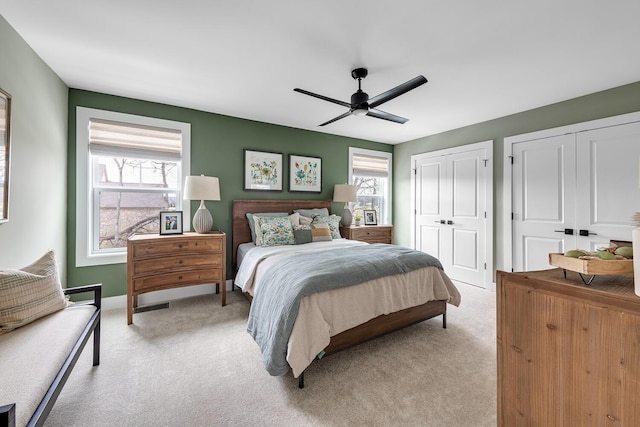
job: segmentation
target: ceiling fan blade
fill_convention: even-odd
[[[352,114],[352,113],[353,112],[349,111],[345,113],[326,122],[319,125],[320,126],[324,126],[329,124],[346,117]]]
[[[330,102],[349,108],[351,108],[351,104],[343,101],[338,100],[321,95],[310,92],[302,89],[296,88],[295,87],[294,91],[314,97]]]
[[[397,123],[403,124],[408,121],[408,119],[379,110],[375,109],[369,109],[367,116],[381,119],[386,120]]]
[[[369,99],[368,103],[370,108],[374,108],[405,93],[420,86],[425,83],[427,83],[427,79],[421,75],[404,83],[385,92],[374,97]]]

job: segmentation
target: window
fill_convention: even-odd
[[[126,262],[127,239],[134,233],[156,233],[159,228],[159,212],[166,210],[182,210],[189,218],[189,204],[182,205],[181,191],[184,178],[189,172],[190,124],[78,107],[77,112],[77,161],[76,254],[76,266],[85,266]]]
[[[388,153],[351,147],[349,149],[349,181],[357,186],[357,201],[352,210],[354,214],[358,213],[362,215],[362,210],[376,210],[379,224],[392,224],[391,211],[392,159],[392,154]]]

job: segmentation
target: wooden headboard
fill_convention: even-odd
[[[331,213],[331,201],[323,200],[280,200],[233,200],[233,226],[232,231],[233,253],[233,267],[236,268],[237,258],[237,249],[240,244],[252,241],[249,225],[245,214],[250,213],[273,212],[286,212],[290,214],[296,209],[327,208]]]

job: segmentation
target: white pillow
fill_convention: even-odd
[[[52,313],[66,308],[69,303],[63,291],[58,276],[57,264],[54,253],[50,251],[34,263],[19,270],[0,270],[0,334],[3,334]]]
[[[315,215],[328,216],[329,214],[328,209],[326,208],[313,208],[309,209],[297,209],[292,212],[298,213],[302,216],[308,217],[311,218]]]
[[[312,218],[311,217],[299,216],[299,221],[300,225],[309,226],[310,226],[312,222]]]

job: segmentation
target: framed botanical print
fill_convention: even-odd
[[[0,89],[0,223],[8,221],[9,193],[10,157],[11,99],[10,94]]]
[[[244,190],[251,190],[282,191],[283,187],[282,183],[283,169],[283,154],[270,152],[257,151],[244,149]]]
[[[289,191],[294,192],[321,192],[322,188],[322,159],[318,157],[311,157],[291,154],[289,157]]]

